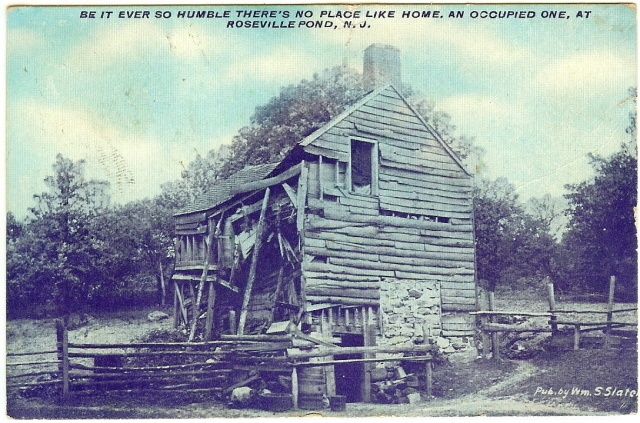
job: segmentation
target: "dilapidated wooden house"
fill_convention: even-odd
[[[298,143],[281,163],[248,167],[216,185],[215,189],[175,215],[176,233],[180,240],[175,253],[176,314],[179,321],[190,322],[192,313],[201,317],[207,338],[219,333],[253,334],[285,330],[289,323],[345,346],[394,345],[423,342],[426,337],[468,337],[473,335],[473,322],[466,312],[475,308],[475,292],[472,178],[453,151],[400,93],[399,50],[389,46],[374,45],[365,50],[365,80],[373,90],[333,120]]]

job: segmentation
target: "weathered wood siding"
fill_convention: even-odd
[[[306,300],[311,303],[321,302],[360,305],[379,305],[381,278],[409,280],[426,287],[435,286],[440,290],[441,312],[469,311],[475,308],[474,254],[471,189],[471,178],[451,156],[393,88],[389,87],[353,111],[307,146],[305,151],[318,155],[318,160],[309,164],[308,207],[304,237]],[[348,182],[351,143],[352,139],[372,141],[376,145],[379,167],[374,173],[377,180],[377,195],[361,195],[350,193]],[[470,333],[470,324],[463,330],[457,320],[455,330],[456,334]]]

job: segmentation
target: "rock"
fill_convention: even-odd
[[[448,339],[440,337],[437,337],[435,340],[437,346],[443,349],[447,348],[450,346],[450,342]]]
[[[149,321],[153,322],[158,321],[169,318],[168,314],[164,312],[155,310],[149,313],[147,317]]]
[[[454,347],[450,345],[451,346],[449,346],[445,348],[444,348],[443,352],[446,353],[452,353],[456,351]]]
[[[413,392],[415,393],[408,394],[407,397],[409,401],[410,404],[413,404],[419,402],[421,399],[420,393],[418,392]]]
[[[247,405],[251,402],[254,393],[251,388],[244,386],[246,387],[242,387],[236,388],[232,391],[231,396],[231,402],[236,405],[242,406]]]
[[[408,295],[411,297],[415,298],[419,298],[423,295],[422,292],[419,291],[414,289],[409,289],[408,291]]]

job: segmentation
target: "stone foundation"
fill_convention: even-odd
[[[382,333],[377,340],[377,345],[389,345],[398,346],[424,342],[424,336],[430,337],[440,335],[441,327],[440,289],[438,283],[434,281],[424,281],[401,279],[384,279],[381,284],[380,293],[380,302],[382,321]]]

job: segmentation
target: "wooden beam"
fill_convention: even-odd
[[[221,215],[216,227],[214,229],[213,219],[209,219],[208,224],[208,235],[205,240],[204,259],[204,265],[198,288],[198,293],[195,301],[195,305],[193,319],[191,323],[191,328],[188,340],[190,342],[194,339],[197,326],[198,316],[202,295],[207,278],[211,259],[212,249],[214,238],[214,234],[219,231],[220,226],[223,216]]]
[[[248,305],[250,300],[252,288],[255,279],[258,257],[262,242],[262,232],[263,232],[265,216],[270,194],[270,188],[267,187],[264,196],[260,216],[256,230],[256,238],[253,250],[253,254],[249,272],[248,280],[246,285],[241,308],[237,332],[238,335],[243,335],[248,311]]]
[[[607,317],[607,327],[605,331],[605,341],[604,345],[605,349],[609,348],[611,340],[611,325],[613,314],[614,302],[614,298],[616,279],[615,275],[610,277],[609,292],[608,300]]]
[[[216,294],[215,282],[209,282],[209,289],[207,303],[207,316],[205,326],[205,331],[204,340],[207,341],[211,340],[214,327],[214,309]]]
[[[501,360],[500,351],[500,338],[498,332],[493,332],[491,336],[492,340],[492,345],[493,359],[497,360]],[[492,312],[495,307],[495,291],[489,291],[489,308]],[[490,318],[492,324],[493,322],[493,318]]]
[[[290,200],[292,204],[297,208],[296,192],[288,183],[284,182],[283,181],[282,186],[283,188]]]
[[[231,189],[231,193],[235,195],[236,194],[243,193],[251,191],[255,191],[267,188],[281,183],[295,176],[300,173],[302,168],[301,163],[288,169],[282,173],[276,176],[269,178],[240,185]]]
[[[298,184],[297,199],[296,203],[297,205],[297,213],[296,226],[299,234],[302,235],[304,227],[304,223],[306,200],[308,185],[308,169],[304,161],[301,163],[302,167]]]
[[[549,310],[551,314],[550,321],[552,331],[552,335],[557,333],[557,325],[555,322],[557,318],[554,313],[555,308],[556,308],[554,291],[554,287],[553,283],[548,283],[547,286],[548,292],[548,296]]]

